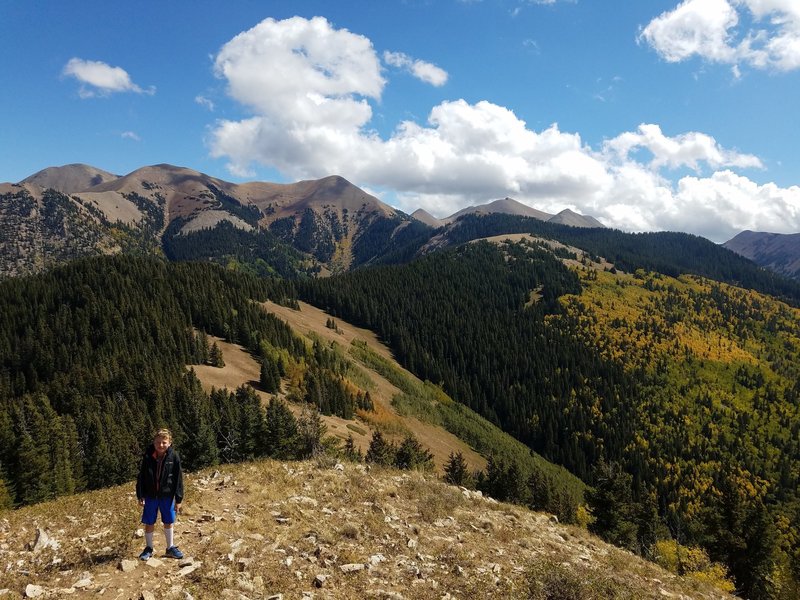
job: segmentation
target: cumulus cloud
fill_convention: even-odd
[[[666,135],[657,124],[641,124],[635,131],[623,132],[594,149],[585,143],[579,134],[562,131],[557,124],[536,132],[508,108],[486,101],[470,103],[462,99],[446,101],[432,107],[425,122],[402,121],[384,138],[371,129],[372,103],[379,100],[386,84],[377,53],[368,39],[345,30],[336,30],[324,19],[295,18],[284,21],[267,20],[233,39],[221,49],[215,61],[216,74],[227,81],[229,95],[252,112],[246,119],[217,121],[210,130],[209,143],[212,156],[228,158],[230,171],[240,177],[253,176],[253,165],[267,165],[297,179],[339,174],[360,185],[390,191],[397,207],[409,213],[420,207],[441,218],[466,206],[508,196],[553,214],[567,208],[599,218],[608,225],[635,231],[670,229],[693,232],[722,242],[742,227],[781,232],[800,231],[800,189],[757,184],[734,170],[764,168],[758,157],[723,147],[712,136],[697,131]],[[694,173],[674,182],[678,169]]]
[[[78,94],[83,98],[88,98],[98,96],[106,96],[112,93],[127,92],[151,94],[155,93],[155,87],[144,89],[134,83],[127,72],[120,67],[113,67],[101,61],[94,61],[77,58],[71,58],[63,69],[62,74],[76,79],[82,84]]]
[[[141,139],[139,135],[132,131],[125,131],[121,133],[121,137],[124,139],[129,139],[135,141],[141,141]]]
[[[641,30],[639,39],[649,44],[668,62],[678,62],[697,56],[712,62],[732,65],[734,76],[740,76],[740,65],[748,65],[754,68],[788,71],[800,68],[800,4],[795,0],[684,0],[677,7],[658,16]]]
[[[439,67],[431,63],[417,59],[413,59],[404,53],[385,51],[383,57],[385,62],[390,65],[407,71],[417,78],[436,87],[441,87],[448,81],[448,73]]]

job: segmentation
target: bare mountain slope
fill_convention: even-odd
[[[786,276],[796,279],[800,279],[800,233],[792,234],[782,234],[762,232],[744,231],[725,243],[724,247],[748,258],[758,264]]]
[[[22,184],[28,183],[36,185],[43,189],[52,188],[67,194],[76,193],[107,182],[114,181],[118,176],[92,166],[83,164],[70,164],[59,167],[48,167],[22,180]]]
[[[531,217],[546,221],[550,219],[552,215],[523,204],[513,199],[507,197],[482,205],[472,206],[462,209],[443,220],[448,223],[455,221],[462,215],[475,213],[479,214],[500,213]]]

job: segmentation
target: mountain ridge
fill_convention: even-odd
[[[751,260],[755,263],[791,278],[800,280],[800,233],[790,234],[784,234],[764,232],[757,232],[745,230],[723,244],[724,247],[737,253]]]

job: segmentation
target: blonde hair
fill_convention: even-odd
[[[155,433],[153,437],[154,440],[159,437],[162,437],[172,442],[172,435],[171,431],[167,428],[159,428]]]

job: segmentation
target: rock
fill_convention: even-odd
[[[92,581],[91,577],[87,577],[89,578],[83,578],[78,581],[71,586],[78,589],[84,589],[92,585]]]
[[[315,577],[314,582],[314,586],[318,588],[322,588],[324,585],[326,581],[330,576],[325,574],[317,574]]]
[[[138,528],[135,533],[135,537],[139,539],[143,538],[144,536],[144,529],[140,528]]]
[[[558,517],[555,515],[551,515],[549,519],[549,522],[554,524],[558,524],[559,522]]]
[[[370,557],[368,562],[372,566],[376,566],[380,563],[386,561],[386,557],[384,555],[380,554],[375,554]]]
[[[317,500],[306,496],[293,496],[288,498],[288,501],[293,503],[307,505],[316,507],[318,504]]]
[[[44,588],[41,586],[32,584],[28,584],[25,589],[25,598],[35,598],[42,597],[45,592]]]
[[[409,539],[407,543],[407,547],[411,549],[413,549],[417,547],[417,541],[414,539]]]
[[[152,592],[145,590],[143,591],[142,591],[140,595],[139,600],[156,600],[155,596]]]
[[[339,471],[344,471],[345,469],[343,464],[341,463],[336,463],[334,467],[334,470]]]
[[[163,561],[159,559],[155,558],[151,558],[147,560],[145,564],[149,567],[156,568],[160,567],[163,565]]]
[[[36,532],[36,539],[30,546],[31,551],[37,553],[49,547],[56,551],[59,547],[61,545],[43,529],[37,527]]]
[[[200,561],[196,563],[190,564],[180,569],[177,574],[180,578],[188,575],[200,568],[201,564]]]
[[[266,600],[283,600],[283,594],[278,593],[280,594],[275,594],[267,597]]]
[[[340,566],[340,570],[344,573],[350,573],[359,571],[365,569],[365,565],[362,563],[351,563],[345,564]]]

